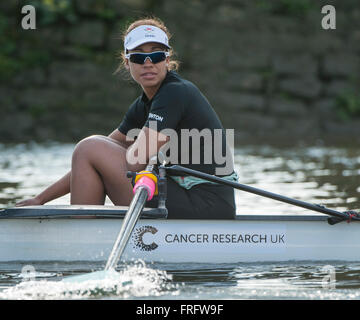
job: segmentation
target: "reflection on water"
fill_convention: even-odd
[[[320,204],[342,211],[360,208],[360,150],[355,148],[323,147],[304,147],[280,148],[265,146],[240,146],[235,151],[235,160],[236,170],[239,175],[239,182],[290,197],[313,203]],[[74,144],[60,144],[56,143],[42,144],[29,143],[31,144],[0,145],[0,206],[5,207],[12,206],[18,201],[35,195],[69,171],[71,163],[71,156],[74,148]],[[290,213],[303,212],[305,209],[298,208],[272,200],[236,190],[236,200],[238,213]],[[51,202],[51,204],[69,204],[69,195]],[[108,198],[106,204],[112,204]]]
[[[163,264],[157,263],[146,265],[140,261],[133,264],[118,266],[119,278],[113,278],[87,283],[61,283],[62,279],[70,275],[90,272],[96,270],[101,270],[103,266],[95,263],[91,265],[79,262],[67,263],[63,262],[53,263],[34,263],[35,272],[34,277],[29,281],[24,280],[22,275],[18,270],[22,263],[0,263],[0,299],[144,299],[226,299],[360,299],[360,263],[333,263],[328,265],[306,262],[289,263],[225,264]],[[334,281],[331,285],[328,280],[328,266],[334,269]]]
[[[41,144],[29,143],[31,144],[3,145],[0,144],[0,204],[5,207],[14,205],[18,201],[33,196],[42,191],[44,187],[55,181],[63,175],[69,170],[71,163],[71,156],[74,145],[70,144],[58,144],[54,143],[48,144]],[[63,198],[62,203],[66,203]]]
[[[27,280],[19,281],[13,286],[7,286],[0,290],[0,299],[70,299],[109,299],[114,298],[121,299],[125,299],[141,297],[160,297],[165,294],[170,296],[177,295],[178,286],[171,282],[172,278],[166,271],[147,267],[142,261],[138,261],[131,265],[126,265],[116,272],[112,270],[108,271],[106,277],[99,279],[95,279],[84,282],[65,282],[61,281],[68,273],[63,274],[58,272],[55,276],[49,272],[34,272],[33,277]],[[7,273],[6,275],[16,279],[23,275]],[[47,269],[51,268],[51,264],[43,264],[42,267]],[[57,270],[62,269],[63,264],[57,264]],[[83,263],[82,268],[87,267]],[[74,275],[74,271],[71,271],[71,275]],[[71,264],[73,268],[77,265]],[[89,270],[84,272],[90,272]]]
[[[240,177],[242,183],[251,185],[290,197],[344,211],[348,209],[360,209],[359,185],[360,167],[360,150],[355,149],[346,149],[331,147],[300,147],[283,149],[270,147],[249,147],[235,150],[235,160]],[[238,205],[246,209],[250,206],[256,211],[264,211],[265,207],[267,212],[276,210],[280,213],[287,212],[297,212],[304,209],[297,209],[281,204],[275,204],[273,200],[258,197],[252,196],[242,194],[237,197]]]

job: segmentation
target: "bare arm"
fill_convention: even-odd
[[[46,203],[52,200],[56,199],[65,195],[69,193],[70,191],[70,187],[71,171],[64,176],[60,179],[51,185],[42,192],[37,196],[40,200],[42,204]]]
[[[70,191],[70,183],[71,171],[64,176],[60,179],[48,187],[42,192],[40,194],[33,198],[21,201],[17,203],[16,204],[17,207],[21,206],[38,205],[42,205],[52,200],[56,199],[69,193]]]
[[[115,129],[108,137],[116,141],[116,142],[122,146],[126,149],[128,149],[134,142],[134,140],[131,140],[128,138],[122,133],[117,129]]]

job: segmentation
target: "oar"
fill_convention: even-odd
[[[153,197],[155,190],[155,182],[146,175],[139,179],[134,188],[134,196],[130,204],[127,212],[125,216],[119,233],[107,262],[104,270],[81,275],[65,278],[61,281],[66,282],[77,283],[92,280],[100,280],[117,277],[117,273],[115,268],[125,249],[134,228],[147,200],[149,200]]]
[[[137,190],[126,214],[120,231],[117,238],[107,262],[105,267],[105,271],[111,269],[115,269],[116,266],[123,253],[132,232],[148,197],[148,189],[141,186]]]
[[[340,212],[335,210],[330,209],[320,205],[316,205],[277,194],[260,189],[235,182],[229,181],[219,177],[194,170],[177,165],[173,165],[169,167],[165,167],[166,171],[170,173],[172,172],[177,174],[181,173],[204,179],[209,181],[214,182],[233,187],[233,188],[276,200],[293,205],[332,216],[328,221],[330,224],[334,224],[344,220],[355,220],[360,221],[360,216],[357,212],[353,211]]]

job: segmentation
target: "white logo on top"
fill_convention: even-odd
[[[163,121],[163,117],[153,113],[149,113],[149,114],[148,118],[151,119],[153,119],[161,122]]]

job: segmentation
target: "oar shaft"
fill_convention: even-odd
[[[170,172],[172,171],[177,173],[181,172],[189,175],[225,185],[227,185],[237,189],[269,198],[293,205],[314,211],[330,215],[331,216],[342,219],[347,219],[348,217],[346,214],[324,207],[316,205],[277,194],[263,190],[253,187],[230,181],[223,179],[219,177],[201,172],[187,168],[177,165],[174,165],[166,168],[166,170]]]
[[[146,188],[140,186],[135,193],[128,210],[124,218],[121,229],[112,250],[104,270],[114,269],[122,255],[129,240],[131,234],[141,213],[143,209],[148,196],[148,192]]]

